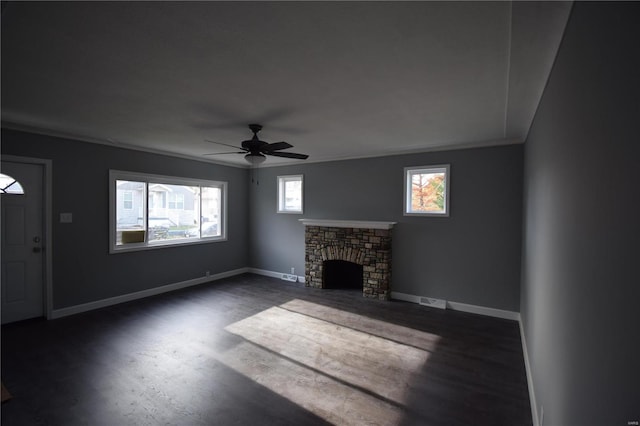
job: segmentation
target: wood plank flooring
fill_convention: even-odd
[[[359,291],[311,289],[300,284],[247,274],[52,321],[36,320],[2,326],[2,380],[14,398],[1,405],[2,426],[55,425],[312,425],[335,424],[428,425],[532,425],[518,323],[448,310],[438,310],[404,302],[364,299]]]

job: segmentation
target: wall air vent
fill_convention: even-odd
[[[432,298],[424,297],[420,297],[419,302],[420,306],[421,305],[442,309],[446,309],[446,301],[444,300]]]

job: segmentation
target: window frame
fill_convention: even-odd
[[[170,247],[218,242],[227,240],[227,193],[228,183],[224,181],[218,181],[162,175],[116,170],[109,170],[109,254],[126,252],[148,250]],[[220,189],[220,236],[195,237],[184,239],[148,242],[146,235],[143,242],[137,243],[117,244],[117,210],[116,206],[117,200],[117,191],[116,184],[118,180],[145,182],[145,195],[143,205],[145,221],[147,220],[150,206],[148,202],[149,192],[149,185],[157,183],[186,186],[212,187]],[[199,202],[201,210],[203,206]],[[202,216],[202,210],[198,215]],[[198,225],[202,226],[201,220]]]
[[[290,214],[304,214],[304,174],[297,174],[295,175],[283,175],[277,176],[277,213]],[[301,202],[299,211],[298,209],[294,210],[285,208],[285,196],[286,196],[284,188],[285,188],[286,182],[294,182],[300,180],[300,198]]]
[[[450,217],[450,182],[451,178],[450,173],[450,164],[439,164],[437,165],[413,166],[404,168],[403,213],[404,216],[430,217]],[[414,211],[411,209],[412,193],[412,185],[411,181],[414,174],[442,173],[443,171],[445,176],[444,207],[442,212],[433,211],[425,212]]]

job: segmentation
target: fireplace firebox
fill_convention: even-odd
[[[341,260],[327,260],[323,262],[323,288],[332,289],[358,289],[362,290],[363,286],[363,266],[357,263]]]

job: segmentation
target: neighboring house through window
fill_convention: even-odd
[[[129,191],[124,191],[123,194],[123,208],[126,210],[132,210],[133,208],[133,192]]]
[[[226,239],[226,182],[213,181],[144,174],[111,170],[110,175],[110,252],[114,252],[147,249],[171,245],[201,243]]]
[[[183,210],[184,208],[184,194],[176,193],[169,193],[169,200],[168,205],[169,209],[176,210]]]

